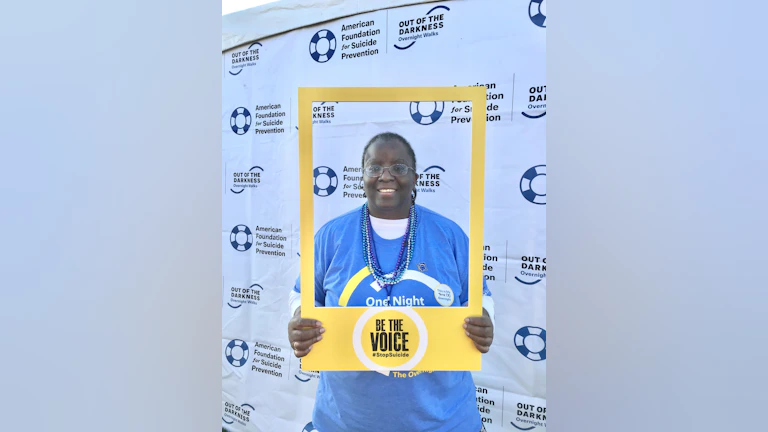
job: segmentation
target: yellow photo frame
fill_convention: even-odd
[[[486,92],[484,87],[392,87],[386,88],[298,88],[299,149],[301,312],[302,317],[319,320],[326,330],[322,341],[316,344],[302,361],[303,369],[322,371],[356,371],[373,370],[381,372],[398,371],[430,371],[477,371],[481,369],[481,355],[463,328],[464,318],[482,315],[484,200],[485,145],[486,133]],[[469,302],[467,307],[316,307],[314,300],[314,228],[312,103],[325,101],[347,102],[471,101],[472,105],[469,258]],[[369,332],[372,342],[375,334],[389,340],[389,348],[410,344],[407,357],[398,352],[372,353],[363,342]]]

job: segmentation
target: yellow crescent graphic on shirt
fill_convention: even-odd
[[[367,267],[363,267],[360,271],[355,274],[348,282],[345,287],[339,299],[339,306],[346,306],[348,301],[354,290],[362,280],[370,274],[370,272]]]
[[[363,267],[360,271],[355,274],[347,283],[339,299],[339,306],[346,307],[351,296],[362,280],[370,274],[370,272],[367,267]],[[412,270],[406,270],[401,280],[413,280],[422,283],[434,291],[437,286],[441,283],[433,278],[425,274]],[[381,288],[375,280],[369,285],[377,292],[381,290]]]

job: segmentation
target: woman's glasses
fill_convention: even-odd
[[[403,176],[407,174],[409,170],[413,170],[414,169],[404,164],[396,164],[388,167],[384,167],[379,165],[372,165],[365,167],[364,172],[366,176],[373,177],[378,177],[382,175],[385,169],[388,169],[391,175],[396,176]]]

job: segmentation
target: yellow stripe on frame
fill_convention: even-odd
[[[314,212],[313,190],[314,182],[312,164],[312,110],[313,94],[303,89],[299,89],[298,102],[299,124],[299,156],[300,242],[300,273],[301,277],[300,288],[301,309],[303,316],[311,316],[315,308],[314,297]]]
[[[470,310],[476,311],[482,314],[482,290],[483,277],[482,269],[484,230],[484,197],[485,163],[486,117],[486,108],[485,101],[472,98],[472,122],[471,171],[470,210],[469,257],[469,304]],[[481,92],[475,96],[485,97],[485,90],[480,86]]]

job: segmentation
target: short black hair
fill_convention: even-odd
[[[412,159],[413,163],[413,169],[416,170],[416,159],[414,151],[412,147],[408,141],[403,137],[397,133],[389,132],[384,132],[373,136],[366,145],[363,151],[361,163],[361,167],[365,168],[364,167],[365,156],[370,146],[377,141],[398,141],[402,143],[406,148],[409,155]]]

